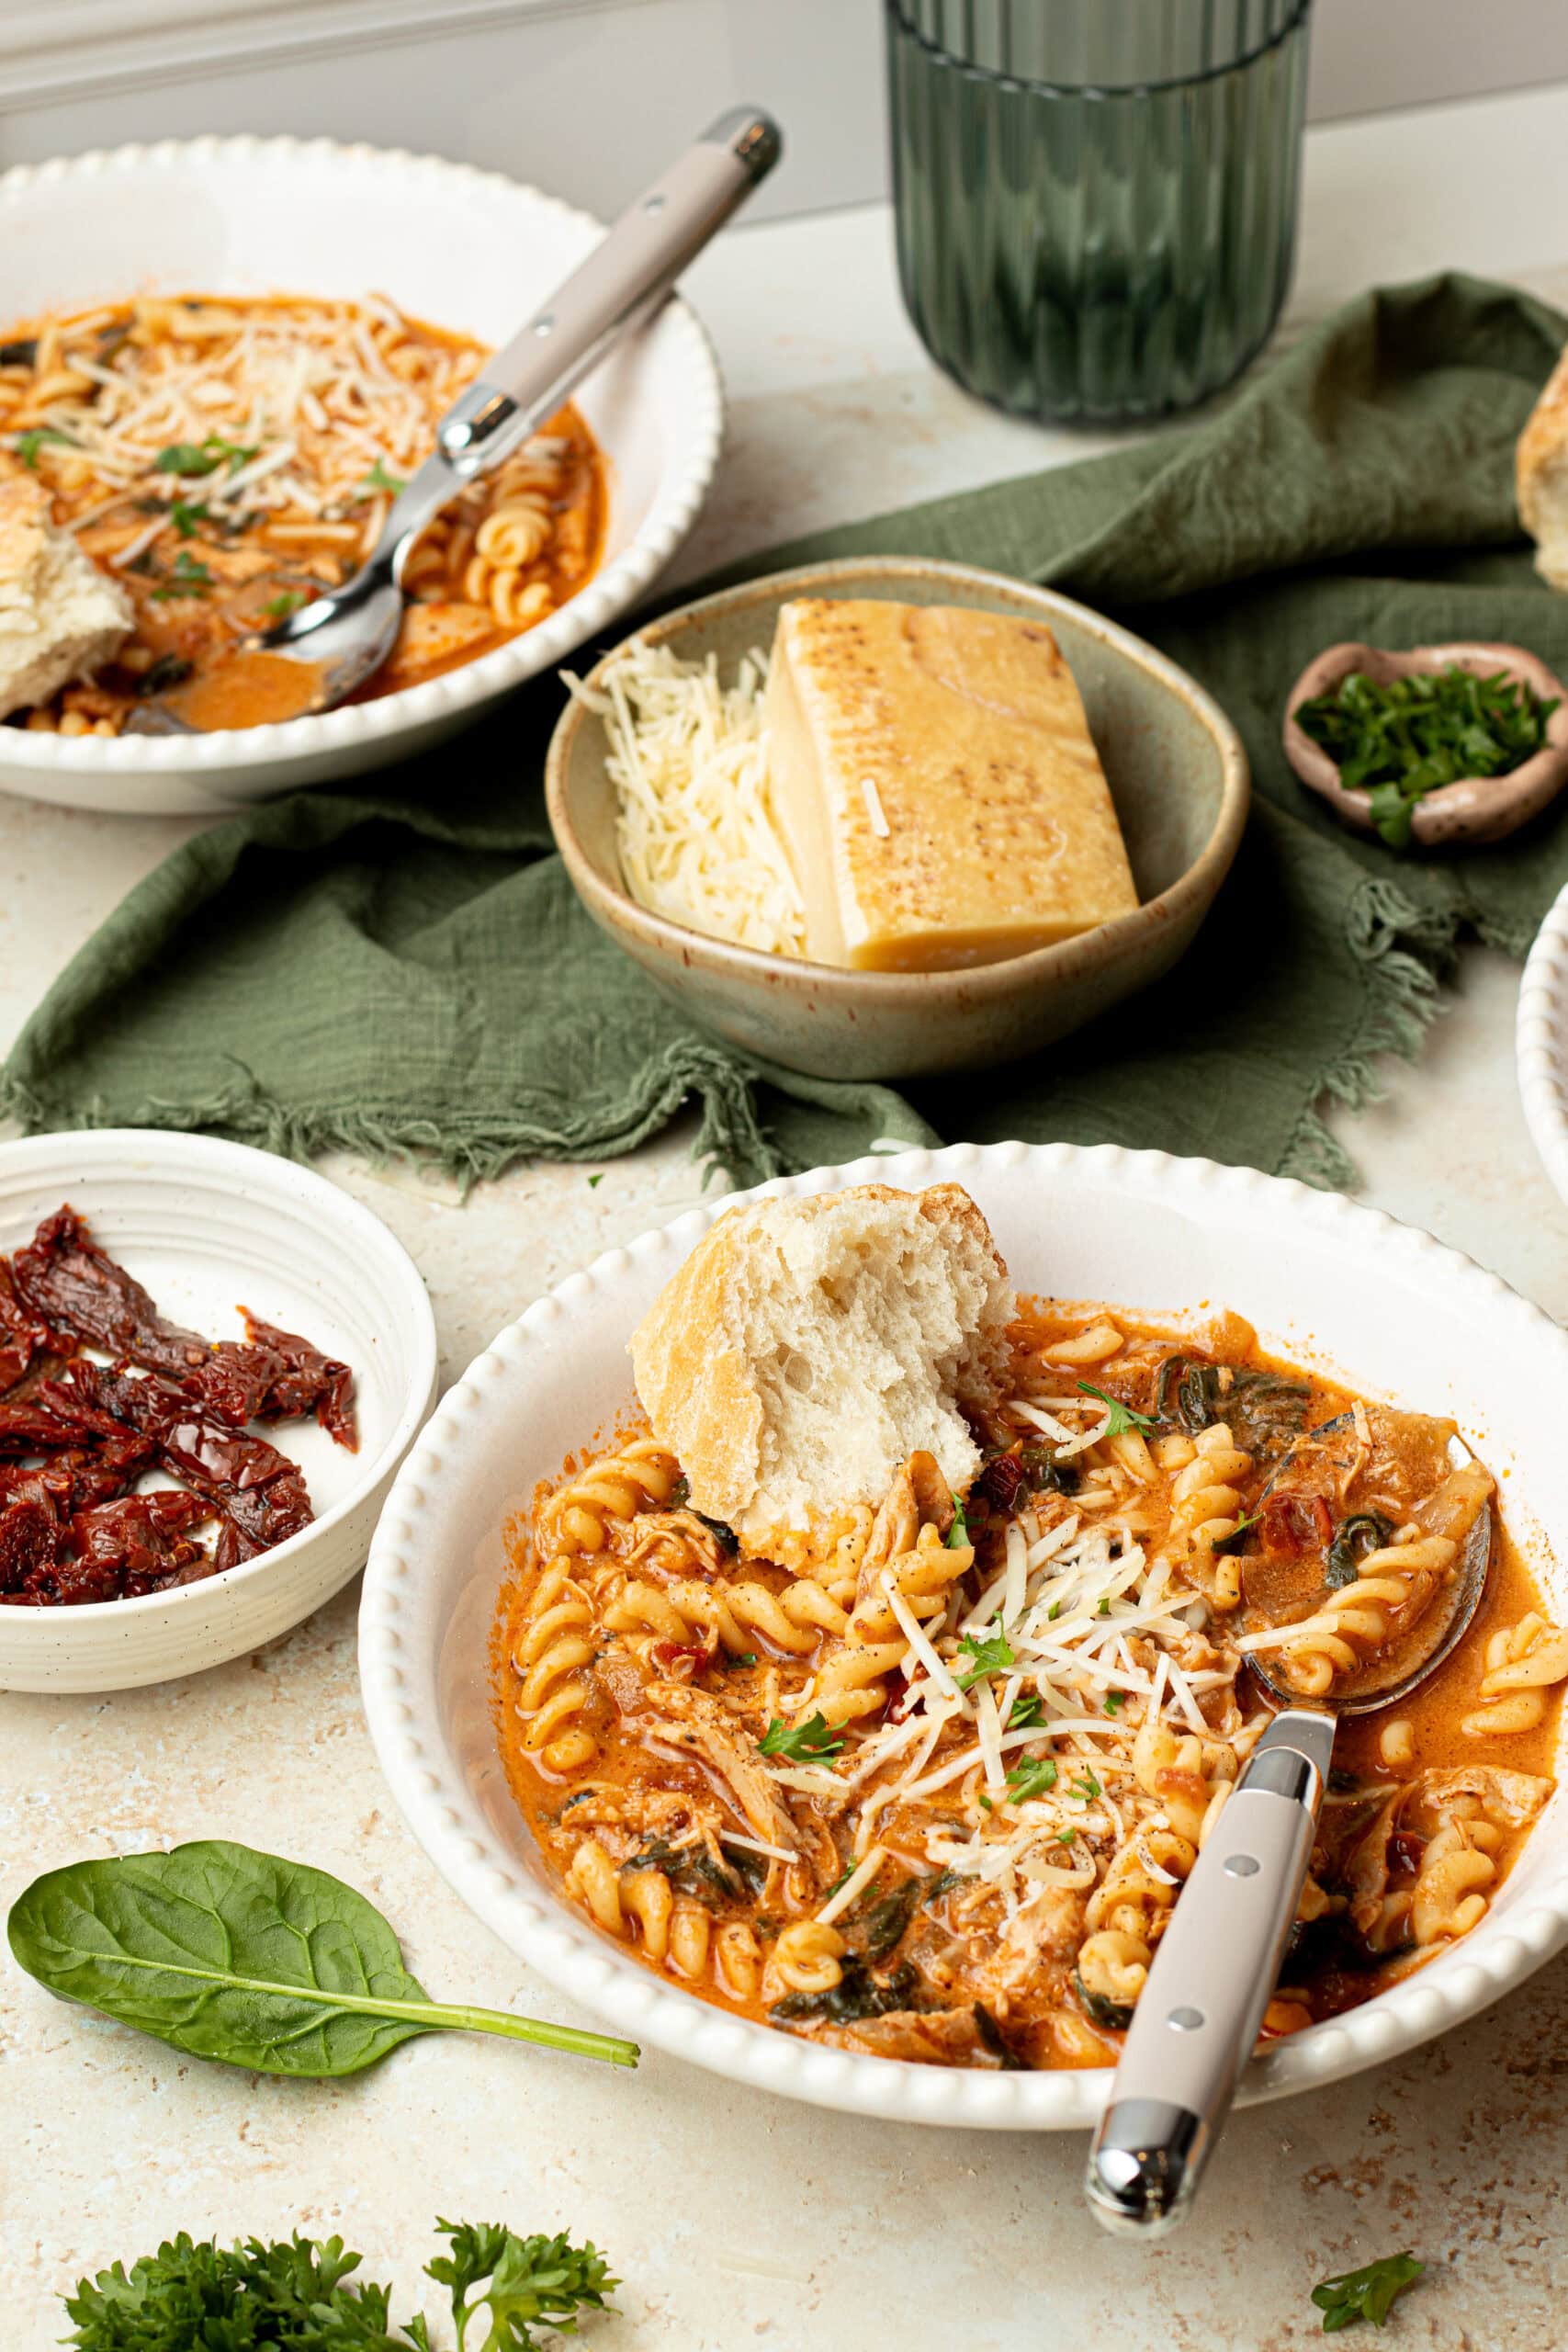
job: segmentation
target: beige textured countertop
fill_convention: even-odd
[[[413,2306],[436,2212],[593,2236],[626,2278],[621,2315],[585,2331],[601,2352],[808,2352],[892,2338],[910,2352],[1281,2352],[1319,2340],[1308,2289],[1324,2274],[1411,2246],[1430,2267],[1382,2342],[1466,2352],[1555,2352],[1568,2342],[1561,2183],[1568,2168],[1568,1961],[1557,1962],[1514,2001],[1395,2064],[1235,2121],[1191,2226],[1167,2248],[1133,2249],[1100,2237],[1078,2199],[1083,2139],[945,2134],[839,2117],[737,2090],[652,2052],[634,2077],[472,2037],[424,2041],[350,2085],[284,2085],[200,2065],[62,2005],[0,1966],[0,2346],[41,2352],[61,2335],[60,2286],[169,2233],[341,2233]],[[570,2014],[457,1905],[389,1808],[358,1709],[353,1589],[273,1648],[200,1679],[108,1699],[0,1696],[0,1902],[40,1870],[85,1855],[221,1834],[310,1860],[363,1887],[397,1925],[412,1967],[436,1996]],[[1037,432],[978,411],[925,366],[897,308],[885,215],[862,211],[738,233],[692,274],[734,394],[726,469],[681,571],[812,526],[1083,453],[1095,440]],[[1568,91],[1331,128],[1310,138],[1304,248],[1289,333],[1364,283],[1454,263],[1568,291],[1568,226],[1560,199]],[[1381,1107],[1337,1125],[1367,1176],[1364,1196],[1480,1257],[1558,1315],[1568,1314],[1568,1216],[1536,1166],[1515,1094],[1510,1044],[1516,971],[1477,953],[1416,1070],[1396,1068]],[[697,1190],[684,1128],[588,1183],[583,1168],[524,1169],[468,1202],[412,1172],[328,1168],[399,1231],[430,1282],[450,1378],[511,1313],[592,1254],[674,1214]],[[0,1035],[8,1035],[92,924],[187,830],[177,821],[118,821],[0,801]]]

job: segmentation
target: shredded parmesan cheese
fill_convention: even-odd
[[[721,686],[716,656],[693,663],[634,637],[605,673],[599,692],[567,675],[573,695],[604,720],[609,748],[606,764],[618,797],[617,839],[623,873],[634,898],[652,911],[706,934],[767,952],[801,957],[806,948],[805,906],[777,823],[769,775],[762,701],[768,661],[761,651],[742,658],[733,686]]]

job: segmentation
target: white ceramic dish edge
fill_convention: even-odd
[[[1529,1132],[1555,1190],[1568,1203],[1568,888],[1564,888],[1545,918],[1529,956],[1521,983],[1516,1023],[1516,1062],[1518,1085]]]
[[[76,779],[165,781],[174,797],[156,804],[173,813],[278,793],[367,764],[379,750],[387,760],[399,756],[400,738],[433,740],[486,704],[561,662],[636,603],[672,558],[696,519],[717,465],[725,423],[722,384],[711,342],[689,306],[676,296],[642,334],[670,355],[685,378],[682,447],[671,451],[653,506],[631,538],[561,611],[488,655],[398,694],[280,725],[193,738],[65,738],[0,727],[0,788],[27,791],[29,773],[60,782],[56,797],[91,807],[112,803],[72,795]],[[202,165],[231,160],[255,164],[281,175],[321,162],[417,203],[421,189],[488,192],[511,203],[521,198],[555,220],[582,232],[583,248],[604,226],[592,216],[525,183],[427,154],[328,140],[244,134],[129,145],[13,168],[0,175],[0,234],[10,207],[25,204],[31,191],[70,179],[112,183],[174,162]],[[268,772],[265,784],[240,780],[257,771]]]
[[[1347,1199],[1253,1171],[1153,1153],[1014,1143],[872,1158],[720,1199],[604,1256],[533,1304],[474,1363],[445,1399],[397,1479],[373,1543],[360,1613],[360,1682],[372,1738],[393,1794],[413,1833],[462,1900],[541,1975],[623,2032],[730,2078],[818,2105],[897,2120],[996,2130],[1058,2130],[1091,2126],[1102,2109],[1111,2076],[1108,2070],[991,2074],[927,2067],[816,2047],[733,2017],[661,1981],[549,1895],[494,1836],[441,1734],[432,1577],[416,1576],[411,1552],[442,1544],[435,1492],[479,1447],[509,1374],[539,1343],[555,1352],[599,1295],[634,1264],[667,1275],[735,1198],[828,1190],[872,1181],[912,1187],[945,1181],[973,1182],[988,1170],[1068,1170],[1189,1206],[1266,1205],[1360,1260],[1376,1259],[1510,1320],[1515,1335],[1568,1376],[1568,1336],[1496,1277],[1423,1232]],[[1568,1855],[1560,1852],[1544,1888],[1511,1900],[1517,1874],[1495,1911],[1461,1944],[1371,2003],[1293,2037],[1247,2067],[1239,2096],[1245,2105],[1324,2086],[1416,2047],[1487,2006],[1568,1942]]]
[[[334,1256],[353,1281],[365,1286],[407,1367],[406,1389],[394,1421],[347,1491],[299,1533],[256,1558],[210,1578],[140,1599],[47,1610],[0,1608],[0,1690],[86,1692],[141,1687],[225,1663],[287,1632],[332,1597],[358,1571],[394,1476],[434,1400],[438,1377],[434,1313],[417,1269],[389,1228],[353,1197],[299,1164],[223,1139],[154,1131],[108,1129],[45,1135],[0,1146],[0,1179],[8,1190],[36,1169],[43,1214],[60,1202],[48,1194],[58,1179],[91,1217],[94,1179],[149,1171],[187,1190],[187,1214],[203,1182],[244,1204],[247,1219],[274,1212],[332,1235]]]

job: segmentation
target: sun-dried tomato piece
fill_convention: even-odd
[[[214,1517],[213,1506],[202,1497],[181,1489],[164,1489],[143,1495],[125,1497],[76,1513],[70,1525],[70,1541],[76,1558],[64,1564],[59,1572],[62,1587],[73,1577],[97,1581],[107,1573],[114,1586],[113,1597],[133,1598],[206,1577],[215,1572],[215,1560],[189,1538],[189,1530]]]
[[[55,1596],[44,1587],[53,1573],[62,1532],[54,1498],[38,1479],[17,1476],[0,1500],[0,1600],[28,1605]]]
[[[39,1227],[32,1242],[13,1256],[11,1272],[23,1302],[55,1327],[113,1355],[178,1378],[199,1367],[210,1351],[207,1340],[165,1321],[144,1287],[97,1246],[82,1216],[66,1205]]]
[[[255,1417],[266,1420],[301,1416],[313,1411],[321,1427],[340,1445],[352,1452],[357,1450],[358,1436],[355,1407],[355,1378],[348,1363],[328,1357],[306,1339],[259,1320],[248,1307],[239,1307],[253,1346],[283,1357],[287,1370],[271,1389],[265,1408]]]

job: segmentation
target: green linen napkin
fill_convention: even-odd
[[[693,1100],[703,1111],[698,1146],[740,1181],[856,1154],[876,1137],[1110,1141],[1191,1152],[1335,1184],[1353,1175],[1317,1113],[1324,1099],[1365,1100],[1379,1051],[1414,1052],[1458,938],[1467,931],[1519,956],[1568,873],[1568,804],[1504,845],[1461,856],[1402,858],[1346,834],[1291,775],[1278,745],[1283,695],[1305,661],[1331,640],[1515,639],[1568,671],[1568,603],[1536,580],[1514,515],[1512,444],[1566,334],[1562,318],[1516,290],[1452,275],[1358,299],[1201,424],[1100,458],[811,537],[739,568],[750,574],[821,556],[898,552],[953,558],[1062,587],[1124,621],[1196,674],[1238,724],[1254,769],[1256,808],[1232,876],[1193,950],[1165,981],[1065,1044],[1007,1069],[892,1089],[800,1078],[728,1048],[682,1020],[581,914],[550,844],[539,775],[561,689],[537,681],[478,729],[359,789],[309,791],[222,822],[175,853],[131,894],[74,958],[27,1024],[0,1078],[0,1104],[33,1129],[118,1124],[214,1130],[300,1155],[331,1147],[424,1156],[465,1178],[493,1174],[518,1156],[603,1157],[630,1150]]]

